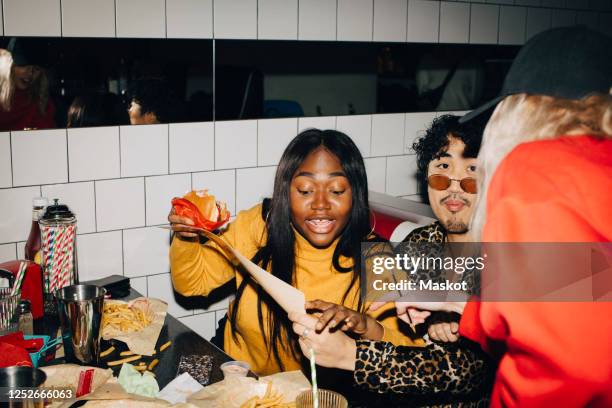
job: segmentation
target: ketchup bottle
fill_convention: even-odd
[[[48,199],[45,197],[37,197],[32,200],[33,211],[32,209],[32,220],[31,229],[25,245],[25,258],[28,260],[33,261],[39,264],[41,263],[40,257],[41,243],[41,237],[39,224],[38,222],[44,211],[44,209],[48,203]]]

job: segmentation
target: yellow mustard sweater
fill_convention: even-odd
[[[216,245],[210,241],[203,245],[197,242],[187,241],[175,238],[170,249],[171,272],[174,288],[184,296],[206,295],[235,277],[237,288],[243,279],[242,272],[236,273],[236,269],[221,253]],[[304,292],[307,300],[320,299],[342,305],[342,297],[350,284],[352,273],[340,273],[332,267],[332,258],[336,243],[325,249],[314,248],[301,234],[296,233],[296,254],[295,271],[296,287]],[[268,375],[281,371],[270,350],[265,344],[259,325],[257,314],[257,293],[253,286],[249,284],[245,289],[238,306],[237,325],[239,332],[236,342],[233,338],[231,324],[227,323],[224,331],[224,349],[233,359],[247,361],[258,375]],[[223,234],[224,238],[249,260],[266,242],[265,224],[261,214],[261,204],[246,211],[240,212]],[[412,340],[400,331],[399,324],[391,305],[371,314],[375,318],[383,314],[388,317],[379,320],[384,327],[383,339],[397,345],[424,346],[422,339]],[[279,346],[279,353],[286,371],[300,370],[300,362],[294,358],[289,351]],[[359,285],[357,281],[343,303],[347,307],[357,310],[359,291]],[[264,327],[268,332],[266,305],[262,304]],[[352,265],[352,261],[346,258],[340,260],[342,266]]]

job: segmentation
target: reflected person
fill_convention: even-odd
[[[169,101],[170,93],[166,81],[155,78],[148,78],[135,81],[130,88],[130,103],[128,109],[130,124],[135,125],[169,123]]]

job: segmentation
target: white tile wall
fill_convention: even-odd
[[[281,157],[283,152],[289,143],[297,134],[297,118],[284,118],[280,119],[274,119],[258,120],[257,133],[258,144],[257,153],[258,155],[257,166],[264,166],[277,165]]]
[[[499,32],[499,36],[498,40],[499,44],[518,45],[523,44],[525,41],[527,10],[525,7],[521,7],[501,6],[500,11]]]
[[[440,12],[440,2],[427,0],[409,0],[408,9],[407,32],[407,38],[408,42],[420,42],[433,43],[438,42],[439,36]]]
[[[4,214],[0,222],[0,243],[6,243],[26,240],[29,233],[32,219],[32,199],[40,195],[40,187],[26,187],[24,188],[0,189],[0,213]]]
[[[176,173],[214,170],[214,124],[211,122],[202,122],[200,123],[178,123],[169,125],[169,159],[170,173]]]
[[[171,207],[171,200],[175,197],[181,197],[191,190],[191,178],[190,174],[179,174],[175,175],[148,177],[145,180],[146,225],[156,225],[168,223],[167,217]]]
[[[11,149],[10,132],[1,132],[0,135],[0,188],[11,187],[12,185],[12,170],[11,153]]]
[[[68,157],[70,182],[101,179],[120,178],[120,170],[119,127],[97,127],[95,128],[73,128],[67,130],[68,140]]]
[[[337,41],[372,41],[373,15],[373,0],[338,0],[337,5]]]
[[[406,42],[407,12],[407,0],[374,0],[374,30],[373,37],[374,41]]]
[[[257,120],[245,120],[243,121],[237,121],[215,122],[215,169],[239,168],[244,167],[253,167],[257,165]]]
[[[120,126],[121,177],[128,177],[152,175],[168,174],[168,125],[162,124],[157,125]],[[144,150],[142,146],[148,146]]]
[[[551,28],[552,16],[551,9],[538,8],[528,7],[527,10],[526,37],[526,41],[535,35],[550,28]]]
[[[417,112],[415,113],[406,113],[404,145],[404,153],[409,154],[414,154],[412,147],[413,143],[420,137],[424,136],[426,130],[431,124],[433,120],[436,116],[436,112]]]
[[[205,339],[210,340],[214,336],[217,323],[214,312],[210,313],[203,313],[191,316],[184,317],[180,318],[180,321],[189,327],[199,335]]]
[[[99,181],[95,181],[96,195],[96,210],[97,230],[102,231],[136,227],[141,227],[145,225],[145,203],[144,178],[129,178],[122,179]]]
[[[165,0],[115,0],[116,8],[116,29],[118,37],[135,38],[162,38],[166,37],[166,22],[165,17],[166,13],[165,4]]]
[[[321,130],[336,129],[336,117],[330,116],[324,116],[322,117],[302,117],[298,118],[298,132],[311,128],[316,128]]]
[[[62,129],[50,130],[24,131],[11,132],[13,186],[21,186],[41,184],[63,183],[68,181],[67,153],[66,130]]]
[[[407,155],[403,156],[387,157],[386,178],[386,193],[395,196],[409,195],[417,193],[417,182],[415,177],[417,169],[415,155]]]
[[[66,37],[115,37],[116,33],[115,24],[115,0],[61,0],[62,26],[62,35]]]
[[[192,178],[192,188],[196,190],[208,189],[210,194],[215,195],[216,199],[225,202],[232,215],[236,215],[236,170],[232,169],[230,170],[226,170],[197,173],[193,173]]]
[[[260,202],[267,197],[271,197],[273,191],[274,177],[276,170],[276,166],[264,167],[242,169],[236,170],[236,213],[250,208],[254,205]]]
[[[214,0],[214,34],[215,38],[234,39],[238,38],[243,39],[257,39],[257,0],[234,0],[230,1],[224,0]]]
[[[3,0],[4,34],[8,36],[61,36],[60,0]]]
[[[0,245],[0,263],[17,259],[16,256],[16,248],[15,244],[2,244],[4,245]]]
[[[336,0],[299,0],[299,7],[298,38],[301,40],[327,40],[331,41],[336,40],[336,24],[337,18],[336,16],[337,4]]]
[[[371,155],[372,115],[349,115],[337,117],[336,129],[346,134],[355,142],[363,157],[367,157]]]
[[[145,277],[140,277],[136,278],[130,278],[130,286],[144,296],[148,296],[147,283],[147,278]]]
[[[168,38],[212,38],[213,34],[213,0],[166,0],[166,26]]]
[[[404,150],[404,130],[405,114],[382,114],[380,115],[373,115],[372,122],[372,133],[371,156],[385,156],[401,154]]]
[[[112,231],[110,232],[78,235],[77,239],[79,280],[88,280],[99,279],[114,274],[119,275],[123,275],[122,253],[122,231]]]
[[[499,6],[480,4],[471,4],[470,25],[470,43],[481,44],[496,44],[497,42],[499,22]]]
[[[1,6],[0,9],[0,21],[2,21],[2,24],[0,24],[0,35],[4,35],[4,27],[3,20],[4,22],[3,15],[3,10]]]
[[[442,43],[467,43],[469,39],[470,4],[466,3],[456,3],[445,1],[441,2],[440,17],[440,32],[439,41]]]
[[[96,231],[95,207],[95,201],[94,182],[84,182],[82,183],[75,183],[51,185],[41,187],[42,195],[46,197],[51,201],[56,198],[60,200],[60,203],[67,204],[76,217],[77,221],[78,233],[90,233]]]
[[[175,317],[189,316],[193,314],[191,310],[186,309],[179,305],[175,299],[174,292],[173,292],[171,279],[169,273],[164,273],[164,274],[148,276],[147,278],[148,284],[148,296],[151,297],[161,299],[168,303],[168,313]]]
[[[298,0],[258,0],[257,12],[258,20],[257,29],[258,27],[258,39],[280,39],[293,40],[297,39]]]
[[[381,157],[379,158],[368,158],[364,160],[368,179],[368,189],[376,192],[385,193],[386,185],[386,157]]]
[[[125,276],[133,277],[150,275],[155,274],[168,273],[170,270],[168,252],[169,252],[170,236],[169,231],[158,227],[148,227],[146,228],[129,229],[123,231],[123,271]]]

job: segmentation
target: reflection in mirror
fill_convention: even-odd
[[[0,41],[0,131],[15,130],[159,123],[212,120],[213,102],[213,65],[212,40],[133,39],[53,38],[5,38]]]
[[[432,111],[468,110],[496,96],[500,89],[506,73],[519,47],[511,46],[435,44],[276,41],[216,40],[215,115],[217,120],[307,116],[315,116]]]

